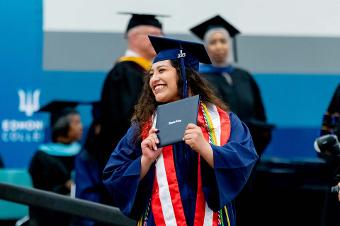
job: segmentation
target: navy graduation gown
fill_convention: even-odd
[[[75,196],[78,198],[98,203],[109,204],[109,196],[103,184],[102,179],[102,167],[96,159],[85,149],[75,158],[75,170],[76,174],[75,176],[76,192]],[[76,218],[74,224],[78,226],[97,226],[106,225],[106,224],[89,219],[80,218]]]
[[[238,118],[235,114],[229,113],[231,125],[231,132],[229,140],[226,145],[220,146],[212,145],[214,156],[214,169],[209,166],[202,158],[201,163],[202,183],[205,199],[212,210],[216,211],[220,210],[223,206],[227,205],[229,210],[231,225],[235,225],[235,214],[232,202],[244,186],[257,159],[257,155],[248,128]],[[112,154],[104,170],[103,175],[104,184],[113,197],[114,205],[120,208],[124,214],[136,220],[140,218],[147,208],[151,196],[155,169],[154,164],[150,169],[144,178],[140,180],[141,163],[140,162],[142,154],[140,146],[140,142],[135,142],[138,131],[136,125],[132,125],[125,136],[121,140]],[[197,187],[197,154],[183,143],[173,144],[173,152],[177,178],[185,215],[188,225],[193,225],[194,218]],[[154,225],[152,213],[150,210],[148,222],[148,225]]]

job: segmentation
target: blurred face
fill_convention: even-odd
[[[178,77],[176,69],[171,64],[170,60],[166,60],[164,61],[160,61],[158,62],[153,64],[149,74],[150,78],[149,85],[154,95],[157,102],[164,103],[175,101],[181,99],[178,93]]]
[[[144,57],[148,59],[153,59],[156,55],[156,53],[149,40],[148,35],[157,36],[163,36],[162,30],[160,28],[152,26],[146,25],[142,25],[134,28],[129,31],[128,37],[130,34],[132,38],[131,41],[135,49],[132,49],[136,51]]]
[[[222,64],[226,63],[226,60],[228,56],[229,50],[229,45],[228,41],[223,34],[219,32],[216,32],[212,34],[208,41],[207,46],[207,51],[212,61],[216,64]]]
[[[73,142],[73,141],[77,141],[81,139],[83,131],[83,127],[81,122],[80,115],[78,114],[72,114],[69,116],[70,122],[70,126],[68,134],[68,138]]]

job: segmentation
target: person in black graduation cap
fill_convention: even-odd
[[[340,82],[336,88],[329,103],[326,111],[323,116],[320,134],[322,136],[331,135],[335,135],[340,141]],[[340,225],[340,214],[339,216],[340,206],[339,202],[340,200],[340,191],[335,197],[334,193],[328,192],[325,194],[325,198],[322,217],[322,225],[327,225],[331,226]],[[326,159],[332,170],[333,175],[331,175],[331,186],[336,185],[340,187],[339,174],[340,176],[340,161],[339,156],[335,155],[333,151],[328,154],[319,155]],[[325,144],[326,147],[326,141]]]
[[[53,192],[64,195],[70,195],[72,187],[74,183],[71,178],[71,173],[74,167],[74,158],[81,151],[81,146],[78,142],[81,138],[83,129],[80,116],[78,112],[75,108],[78,104],[78,102],[68,101],[52,101],[40,109],[39,112],[45,112],[50,113],[50,125],[52,137],[52,141],[49,143],[43,144],[39,146],[30,163],[29,168],[29,172],[31,175],[34,187],[40,189]],[[30,219],[31,225],[68,225],[69,221],[69,216],[38,208],[30,208]]]
[[[137,103],[143,84],[145,74],[150,68],[152,59],[155,57],[155,53],[147,36],[148,35],[163,36],[162,25],[156,15],[144,14],[136,14],[132,13],[132,15],[127,26],[125,34],[127,40],[128,48],[125,53],[116,63],[105,79],[101,95],[101,102],[103,107],[102,112],[100,139],[101,139],[100,146],[98,146],[98,151],[103,152],[101,163],[104,166],[112,151],[129,127],[134,105]]]
[[[257,159],[257,155],[248,129],[213,93],[209,86],[201,77],[198,72],[199,62],[211,63],[203,44],[165,38],[149,36],[150,40],[157,54],[145,82],[142,93],[133,116],[131,126],[112,153],[103,173],[104,183],[113,198],[114,203],[123,213],[132,218],[138,220],[138,225],[222,225],[235,226],[236,222],[233,201],[245,184]],[[157,119],[155,112],[158,105],[172,102],[194,95],[200,95],[197,124],[188,124],[183,135],[183,141],[157,149],[158,142],[157,130],[154,126]]]
[[[200,71],[213,87],[218,97],[230,106],[231,110],[239,116],[247,125],[251,131],[257,152],[260,156],[271,139],[271,132],[273,125],[267,123],[267,119],[263,102],[261,96],[260,90],[256,82],[252,76],[248,71],[232,65],[233,57],[236,57],[235,37],[241,32],[221,17],[217,15],[190,29],[197,37],[204,41],[207,50],[212,62],[211,65],[204,64],[200,66]]]

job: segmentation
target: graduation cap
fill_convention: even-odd
[[[220,16],[218,15],[217,15],[213,17],[190,29],[191,32],[193,33],[202,40],[204,40],[204,37],[207,32],[211,29],[216,28],[223,28],[227,30],[231,38],[233,38],[234,43],[233,41],[233,46],[235,61],[237,61],[236,46],[236,39],[234,39],[236,35],[240,34],[240,31]]]
[[[152,45],[154,49],[157,54],[153,62],[154,63],[161,61],[178,59],[180,63],[181,76],[183,81],[183,98],[186,98],[188,96],[187,91],[187,82],[186,78],[185,67],[188,67],[198,71],[199,67],[199,62],[207,64],[211,64],[210,59],[203,44],[192,42],[161,37],[152,36],[148,36]]]
[[[55,125],[55,124],[60,118],[69,114],[76,111],[75,110],[75,109],[80,102],[76,101],[63,101],[55,100],[53,101],[52,101],[40,108],[38,112],[47,112],[51,114],[50,117],[50,122],[51,126]]]
[[[162,25],[160,22],[156,17],[167,17],[167,15],[163,15],[147,14],[142,14],[127,12],[121,12],[118,14],[126,14],[131,15],[131,19],[129,20],[128,25],[126,31],[126,33],[131,29],[137,26],[144,25],[150,25],[162,29]]]

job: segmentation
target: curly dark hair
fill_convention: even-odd
[[[144,84],[142,92],[138,102],[135,106],[134,113],[132,117],[132,122],[136,122],[141,130],[146,123],[148,123],[156,109],[158,104],[164,104],[157,102],[153,93],[149,85],[150,76],[146,75],[144,80]],[[205,103],[212,103],[224,110],[228,111],[230,109],[217,97],[216,97],[212,89],[206,80],[196,71],[190,68],[186,67],[186,74],[188,85],[188,89],[190,89],[192,95],[200,95],[200,100]],[[180,64],[178,60],[170,60],[171,64],[177,70],[177,75],[181,78],[180,73]],[[179,96],[182,96],[183,90],[183,79],[178,79],[178,90]]]

